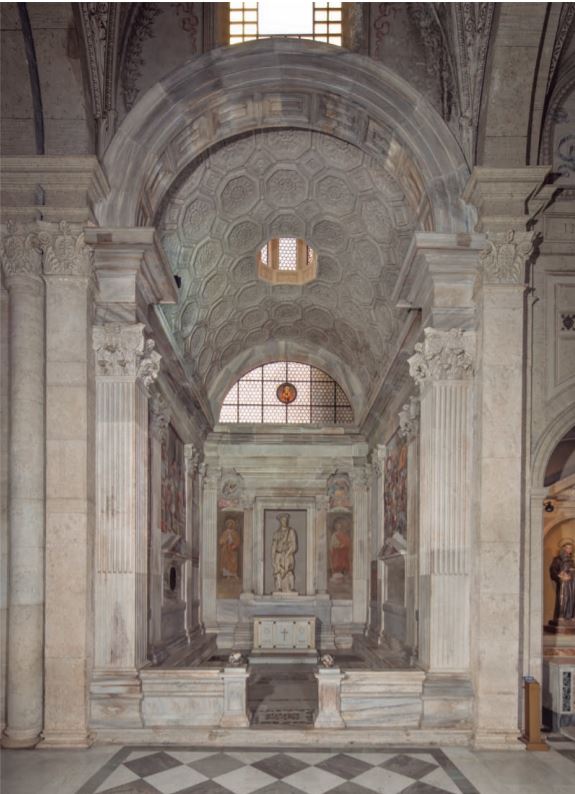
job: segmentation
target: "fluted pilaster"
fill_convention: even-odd
[[[147,536],[148,514],[148,388],[159,373],[159,355],[155,352],[153,340],[144,340],[143,324],[126,325],[110,324],[94,327],[93,341],[96,357],[96,462],[95,623],[95,668],[99,671],[138,669],[145,661],[147,653]]]
[[[456,330],[445,332],[426,329],[424,342],[417,345],[415,354],[409,361],[411,373],[421,390],[420,572],[419,655],[422,663],[430,672],[450,672],[465,671],[469,668],[470,555],[472,433],[472,382],[475,338],[473,333]]]
[[[370,474],[368,466],[355,468],[352,472],[354,519],[353,566],[353,605],[352,609],[353,623],[366,625],[368,615],[369,559],[369,536],[368,525],[369,503],[369,480]]]
[[[201,565],[202,587],[202,615],[204,627],[207,631],[216,627],[217,621],[216,607],[217,601],[217,502],[220,473],[218,469],[209,467],[203,482],[202,509],[202,558]]]

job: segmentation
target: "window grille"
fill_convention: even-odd
[[[314,279],[317,273],[317,256],[314,250],[304,240],[290,237],[270,239],[260,250],[257,257],[258,275],[263,279],[272,283],[306,283]]]
[[[313,15],[312,30],[289,30],[288,26],[295,25],[292,21],[286,24],[286,30],[280,33],[266,33],[260,29],[260,20],[258,2],[229,2],[230,24],[230,31],[229,40],[230,44],[236,44],[257,39],[277,37],[307,39],[328,43],[338,46],[342,46],[342,3],[324,2],[313,3]]]
[[[352,424],[354,420],[352,407],[343,389],[331,376],[319,369],[303,363],[281,361],[262,365],[248,372],[231,387],[222,404],[219,421],[223,423],[328,424]]]

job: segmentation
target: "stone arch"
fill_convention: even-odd
[[[544,486],[545,471],[553,451],[562,438],[571,428],[575,426],[575,402],[564,408],[549,424],[541,436],[533,454],[532,465],[532,475],[531,480],[533,489],[541,490]]]
[[[322,131],[352,143],[379,160],[401,185],[423,229],[447,232],[469,231],[473,226],[473,210],[459,199],[469,173],[462,150],[443,120],[414,88],[396,74],[372,60],[338,48],[306,41],[272,39],[211,51],[176,70],[149,90],[125,119],[104,156],[104,167],[111,183],[110,195],[97,206],[97,217],[102,226],[151,225],[165,193],[182,170],[210,146],[246,131],[271,127],[297,127]]]
[[[364,409],[366,402],[365,392],[359,380],[348,367],[344,366],[341,360],[335,355],[324,349],[317,349],[312,344],[299,340],[273,341],[242,351],[222,369],[209,390],[208,397],[213,417],[216,422],[222,402],[229,390],[238,379],[243,374],[258,366],[276,360],[291,360],[312,365],[323,370],[342,386],[354,409],[354,416],[356,424]]]

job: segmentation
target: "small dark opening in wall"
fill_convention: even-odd
[[[172,592],[176,590],[177,580],[177,570],[175,566],[171,566],[169,573],[169,587]]]

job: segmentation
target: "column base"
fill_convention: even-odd
[[[24,732],[12,732],[11,736],[6,733],[1,736],[1,746],[6,749],[33,749],[41,740],[41,735],[37,734],[33,736],[28,736],[24,735]]]
[[[40,750],[45,749],[77,749],[88,748],[93,744],[94,740],[93,735],[87,733],[81,732],[80,733],[71,731],[69,732],[64,731],[60,732],[48,732],[38,744],[36,749]]]

